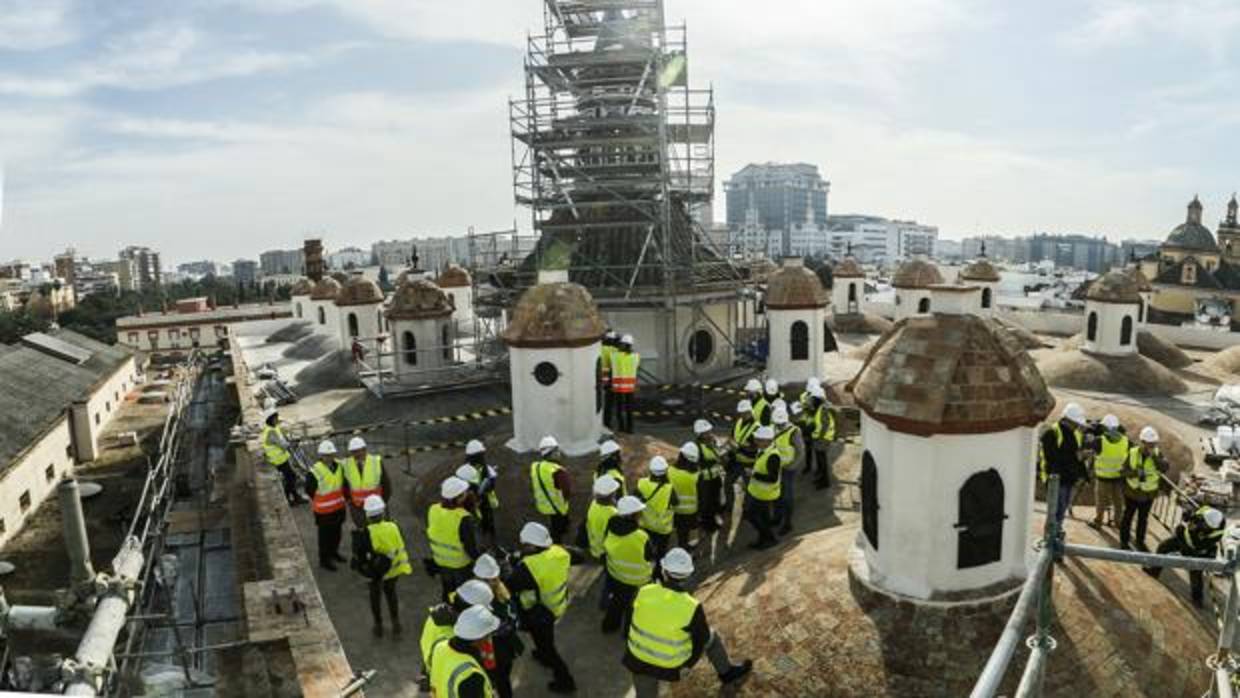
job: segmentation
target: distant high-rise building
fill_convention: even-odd
[[[162,274],[159,253],[147,247],[137,246],[130,246],[121,250],[118,254],[119,259],[133,260],[136,265],[136,285],[139,290],[158,288],[162,283]]]
[[[72,284],[76,278],[77,256],[75,248],[67,248],[65,252],[55,256],[53,260],[54,263],[55,275],[68,283]]]
[[[252,285],[258,280],[258,264],[255,260],[238,259],[233,262],[232,269],[234,280],[237,285]]]
[[[1030,253],[1029,262],[1052,261],[1057,267],[1070,268],[1100,273],[1106,271],[1119,260],[1119,248],[1100,236],[1093,237],[1079,234],[1061,235],[1051,235],[1042,233],[1029,237]]]
[[[327,254],[327,267],[333,270],[345,270],[370,266],[372,257],[371,253],[356,247],[347,247]]]
[[[201,277],[218,275],[218,266],[215,262],[204,260],[179,264],[176,269],[179,273],[189,277]]]
[[[853,255],[864,263],[893,263],[923,255],[928,256],[934,254],[939,228],[913,221],[891,220],[882,217],[869,215],[839,215],[828,218],[828,255],[838,258],[846,254],[850,247]]]
[[[724,183],[728,225],[737,227],[749,222],[755,222],[770,230],[787,230],[795,224],[812,224],[825,225],[827,221],[829,183],[822,178],[816,165],[801,163],[789,164],[767,163],[747,165]]]
[[[372,255],[376,264],[389,269],[402,269],[412,264],[412,259],[415,253],[415,245],[413,240],[394,240],[390,241],[379,241],[372,244]]]
[[[138,281],[137,263],[132,259],[118,259],[120,260],[98,261],[93,262],[94,268],[101,272],[115,275],[118,289],[122,291],[133,291],[138,290]]]
[[[263,276],[288,275],[305,275],[305,263],[304,252],[301,248],[293,250],[271,250],[260,254],[260,265]]]

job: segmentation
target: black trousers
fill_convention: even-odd
[[[646,530],[650,540],[654,547],[656,559],[661,559],[663,555],[667,552],[671,533],[658,533],[648,530]]]
[[[1178,553],[1187,557],[1204,557],[1183,543],[1182,536],[1182,527],[1177,527],[1172,536],[1162,542],[1157,546],[1156,553],[1160,555],[1165,555]],[[1189,571],[1190,578],[1191,596],[1194,603],[1200,606],[1204,599],[1204,580],[1202,571]],[[1160,576],[1163,568],[1144,568],[1146,572],[1155,578]]]
[[[699,520],[705,530],[714,530],[718,524],[717,519],[720,509],[723,484],[722,478],[713,478],[711,479],[701,479],[699,489],[700,494],[699,509]]]
[[[749,495],[746,495],[744,517],[754,527],[758,534],[757,544],[764,544],[775,543],[777,539],[773,531],[774,521],[774,501],[760,501]]]
[[[568,514],[553,514],[548,516],[548,527],[552,540],[557,544],[563,543],[564,539],[568,532],[570,527],[570,520]]]
[[[369,596],[373,621],[375,626],[382,627],[383,623],[381,611],[382,603],[382,597],[386,597],[391,621],[394,627],[400,625],[399,614],[399,603],[396,591],[396,583],[399,578],[385,579],[371,579],[369,586]]]
[[[513,689],[511,679],[511,674],[515,664],[518,639],[517,640],[514,629],[511,633],[497,634],[492,637],[495,655],[495,668],[487,672],[490,678],[496,694],[500,698],[513,698]]]
[[[1120,527],[1120,539],[1121,547],[1127,548],[1132,539],[1130,535],[1132,522],[1135,516],[1136,522],[1136,534],[1135,541],[1138,548],[1142,550],[1146,549],[1145,544],[1148,520],[1153,500],[1138,501],[1125,497],[1125,504]]]
[[[483,534],[494,540],[496,534],[495,525],[495,514],[490,505],[485,502],[479,505],[480,515],[480,528]]]
[[[611,391],[609,383],[602,388],[603,392],[603,423],[607,428],[612,428],[615,419],[616,405],[615,393]]]
[[[555,682],[562,684],[573,684],[574,680],[566,663],[558,652],[555,641],[555,624],[545,619],[540,618],[526,623],[526,628],[530,635],[534,645],[533,655],[539,661],[549,667],[552,671]]]
[[[334,563],[342,538],[343,526],[347,513],[343,510],[323,515],[316,514],[319,560],[321,564]]]
[[[459,586],[472,579],[472,566],[468,566],[458,569],[453,569],[439,568],[438,573],[441,584],[441,589],[442,599],[444,603],[448,603],[450,594],[456,590]]]
[[[691,514],[674,514],[674,527],[677,538],[677,545],[687,550],[690,548],[690,541],[693,531],[697,528],[698,520],[698,513]]]
[[[638,591],[638,588],[618,581],[607,575],[605,581],[608,593],[608,601],[602,623],[603,632],[613,632],[623,625],[627,633],[627,625],[630,617],[633,601]]]
[[[615,404],[617,427],[617,431],[625,433],[633,433],[633,409],[635,393],[631,393],[613,392]]]
[[[297,476],[290,462],[286,462],[276,467],[282,477],[282,483],[284,494],[290,503],[294,503],[300,501],[300,495],[298,491],[297,480]]]

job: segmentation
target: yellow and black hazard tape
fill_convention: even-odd
[[[657,390],[661,392],[689,390],[700,390],[740,396],[745,394],[743,390],[726,386],[694,383],[688,384],[662,384],[657,386]]]
[[[731,421],[736,417],[715,411],[709,412],[703,412],[696,410],[672,409],[661,409],[657,410],[636,410],[632,413],[634,417],[646,419],[656,419],[666,417],[691,417],[695,418],[702,417],[725,421]]]
[[[408,455],[431,452],[441,450],[454,449],[458,448],[463,449],[466,445],[467,441],[450,441],[411,447],[404,451],[402,455]]]
[[[314,438],[326,438],[344,436],[360,435],[394,427],[413,426],[423,426],[456,423],[462,423],[509,415],[513,412],[509,407],[488,408],[454,415],[448,415],[410,421],[398,420],[389,420],[330,432]]]

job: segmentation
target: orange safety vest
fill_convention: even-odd
[[[343,489],[344,478],[343,469],[339,467],[333,472],[320,460],[312,466],[312,473],[316,479],[317,485],[312,502],[312,510],[315,514],[326,515],[342,510],[346,504]]]

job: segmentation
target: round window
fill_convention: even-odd
[[[533,375],[538,383],[545,386],[550,386],[556,382],[560,374],[555,365],[549,362],[541,362],[534,367]]]
[[[712,334],[708,331],[704,329],[699,329],[691,335],[688,345],[688,352],[690,360],[696,364],[705,364],[713,357],[714,341]]]

